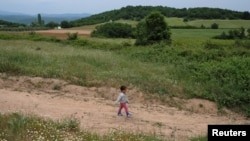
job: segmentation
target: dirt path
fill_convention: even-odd
[[[70,117],[77,118],[81,123],[82,130],[85,129],[102,134],[112,130],[123,130],[150,133],[154,133],[171,138],[173,138],[178,141],[185,141],[190,137],[207,134],[207,124],[242,124],[249,123],[249,119],[240,116],[229,111],[224,115],[218,115],[215,104],[204,100],[195,99],[183,101],[183,104],[190,110],[180,110],[176,108],[157,104],[149,105],[143,99],[143,94],[135,90],[130,90],[128,91],[131,102],[129,105],[129,109],[133,115],[133,118],[120,117],[116,116],[116,112],[119,106],[113,103],[120,89],[112,88],[98,88],[92,87],[90,88],[71,85],[64,81],[53,79],[46,79],[37,77],[33,78],[24,76],[20,77],[11,77],[0,73],[0,109],[1,113],[16,112],[39,115],[40,116],[57,120]],[[132,95],[137,98],[132,99]]]

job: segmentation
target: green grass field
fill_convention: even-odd
[[[169,18],[165,18],[165,20],[169,26],[187,26],[188,24],[184,22],[183,23],[183,18],[180,18],[173,17]]]
[[[199,27],[203,24],[205,27],[210,28],[213,23],[216,23],[220,26],[218,27],[224,29],[240,28],[242,27],[246,29],[250,28],[250,20],[195,20],[187,22],[188,25]]]
[[[221,29],[238,29],[242,27],[244,27],[246,29],[250,28],[250,21],[248,20],[218,20],[220,19],[207,20],[201,19],[203,20],[197,19],[185,22],[184,23],[183,18],[169,17],[170,18],[165,18],[165,20],[169,26],[192,26],[200,28],[202,24],[203,25],[207,28],[211,28],[211,26],[213,23],[217,23]],[[138,22],[137,21],[125,20],[119,20],[115,22],[126,23],[131,24],[134,28]],[[86,27],[88,27],[87,25]]]
[[[210,39],[215,36],[219,35],[223,32],[228,32],[228,29],[171,29],[172,35],[172,39],[188,39],[186,38],[191,39],[195,38],[198,39]]]

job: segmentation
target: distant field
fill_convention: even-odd
[[[126,20],[117,20],[119,21],[115,21],[121,23],[126,23],[132,25],[132,27],[136,27],[136,26],[138,22],[139,21]]]
[[[171,18],[166,18],[165,20],[169,26],[187,26],[187,23],[183,22],[183,18],[177,18],[173,17]]]
[[[187,25],[184,21],[183,23],[183,18],[180,18],[173,17],[169,18],[165,18],[165,20],[169,26],[187,26]],[[117,22],[123,23],[127,23],[132,25],[134,28],[138,22],[139,21],[125,20],[118,20]]]
[[[204,39],[211,38],[217,35],[220,35],[223,31],[227,33],[229,29],[171,29],[172,37],[173,39],[188,38]]]
[[[85,30],[75,29],[63,29],[59,30],[42,30],[36,31],[36,33],[49,37],[55,37],[61,39],[65,39],[67,38],[67,34],[70,33],[70,34],[74,33],[78,33],[79,36],[86,36],[90,35],[91,31],[92,30],[83,29]]]
[[[224,30],[224,32],[228,32],[229,29],[171,29],[172,37],[172,39],[189,38],[205,39],[215,37],[213,36],[220,35]],[[82,28],[74,28],[67,30],[55,30],[37,31],[37,33],[49,37],[55,37],[61,39],[66,39],[67,37],[67,33],[78,33],[79,38],[80,37],[87,38],[89,37],[92,30],[95,30],[93,29],[91,30],[84,27],[80,27]],[[101,40],[105,42],[114,42],[114,40],[120,40],[119,42],[125,41],[129,39],[119,39],[95,38],[88,38],[91,40]],[[130,39],[131,41],[134,39]]]
[[[168,25],[171,26],[192,26],[199,27],[202,25],[204,25],[207,29],[171,29],[173,39],[188,38],[196,38],[200,39],[211,38],[215,36],[219,35],[223,32],[227,33],[230,29],[238,29],[242,27],[244,27],[246,29],[250,28],[250,20],[194,20],[186,22],[183,22],[183,18],[182,18],[170,17],[172,18],[167,18],[165,19]],[[100,25],[101,24],[97,24],[95,25],[90,25],[72,28],[72,29],[77,30],[86,30],[90,31],[94,30],[96,26]],[[134,28],[138,22],[137,21],[125,20],[119,20],[115,22],[126,23],[131,24]],[[219,24],[219,29],[208,29],[210,28],[211,24],[212,24],[215,23]]]
[[[91,31],[95,29],[96,25],[97,26],[101,24],[97,24],[93,25],[88,25],[77,27],[70,28],[73,30],[91,30]]]
[[[188,25],[200,27],[203,23],[204,26],[209,28],[212,25],[210,24],[217,23],[219,26],[219,28],[239,28],[243,27],[247,29],[250,28],[250,20],[195,20],[187,22]]]
[[[213,23],[215,23],[219,24],[219,28],[239,28],[243,27],[247,29],[250,28],[250,20],[217,20],[219,19],[205,20],[201,19],[188,21],[189,22],[183,22],[183,18],[177,18],[171,17],[173,18],[166,18],[166,22],[167,22],[169,26],[190,26],[201,27],[201,25],[203,25],[207,28],[210,28]]]
[[[194,26],[199,27],[203,24],[207,29],[176,29],[172,28],[171,31],[173,40],[184,38],[187,39],[193,38],[200,39],[210,39],[215,36],[219,35],[223,32],[227,33],[227,32],[233,28],[236,29],[243,27],[246,29],[250,29],[250,20],[194,20],[186,22],[183,22],[183,18],[180,18],[173,17],[169,18],[166,18],[166,22],[167,22],[169,26]],[[45,36],[55,37],[60,39],[64,39],[67,38],[67,33],[78,33],[79,38],[83,37],[85,38],[89,36],[92,30],[93,31],[94,30],[96,26],[100,25],[101,24],[97,24],[93,25],[89,25],[71,28],[70,29],[54,30],[38,31],[36,32]],[[138,22],[139,21],[125,20],[118,20],[117,22],[131,24],[134,28]],[[98,41],[101,40],[105,42],[109,42],[111,40],[110,43],[111,42],[115,41],[112,39],[99,39],[94,38],[90,40],[94,40]],[[211,24],[212,24],[215,23],[219,24],[219,29],[208,29],[210,28]],[[119,42],[119,43],[124,42],[124,39],[114,39]],[[129,42],[133,43],[135,41],[131,38]],[[126,43],[126,38],[125,40]]]
[[[201,25],[203,25],[207,28],[210,28],[211,26],[211,24],[216,23],[220,26],[218,27],[224,29],[239,28],[243,27],[246,29],[250,28],[250,20],[219,20],[213,19],[215,20],[194,20],[186,22],[183,22],[183,18],[182,18],[170,17],[172,18],[167,18],[165,19],[168,25],[171,26],[190,26],[201,27]],[[89,25],[78,27],[71,28],[74,29],[89,30],[93,30],[98,25],[100,25],[101,24],[98,24],[94,25]],[[119,20],[115,22],[117,22],[131,24],[134,28],[138,22],[139,21],[125,20]]]

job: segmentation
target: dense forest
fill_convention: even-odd
[[[70,22],[71,25],[74,26],[88,25],[101,23],[113,20],[123,19],[130,20],[140,20],[153,11],[157,11],[161,12],[164,16],[169,17],[176,17],[183,18],[187,20],[198,19],[239,19],[250,20],[250,13],[247,11],[243,12],[237,11],[227,10],[229,9],[211,8],[204,7],[196,8],[184,8],[180,9],[161,6],[128,6],[120,9],[116,10],[107,11],[102,13],[93,15],[91,16],[76,20]]]

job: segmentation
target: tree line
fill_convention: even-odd
[[[32,23],[29,24],[31,25],[27,25],[18,23],[9,22],[9,21],[0,20],[0,31],[23,31],[38,30],[42,30],[46,29],[53,28],[59,25],[59,24],[52,22],[47,23],[49,24],[45,24],[44,20],[42,18],[41,14],[38,14],[37,16],[37,20],[32,22]]]
[[[35,27],[40,26],[44,26],[49,28],[53,28],[59,26],[63,28],[67,28],[80,26],[85,25],[89,25],[107,22],[109,21],[113,21],[121,19],[130,20],[134,20],[139,21],[146,17],[148,15],[153,11],[157,11],[159,12],[166,17],[175,17],[184,18],[184,22],[185,21],[196,19],[239,19],[250,20],[250,13],[247,11],[242,12],[225,9],[215,8],[199,7],[201,8],[180,8],[182,9],[160,6],[127,6],[120,9],[108,11],[83,18],[77,20],[69,21],[65,20],[60,23],[57,23],[52,21],[46,24],[44,24],[44,20],[42,18],[40,14],[38,14],[38,16],[37,21],[32,22],[30,26]],[[0,27],[15,27],[26,26],[22,24],[18,24],[2,21],[0,21]]]
[[[10,27],[14,27],[25,26],[24,24],[15,23],[2,20],[0,20],[0,28],[6,27],[6,26]]]
[[[247,11],[242,12],[225,9],[215,8],[199,7],[201,8],[183,8],[179,9],[175,8],[160,6],[128,6],[117,10],[113,10],[104,12],[99,14],[92,15],[92,16],[72,21],[70,23],[71,26],[78,26],[96,24],[106,22],[113,20],[125,19],[126,20],[135,20],[139,21],[141,20],[153,11],[158,11],[166,17],[175,17],[184,18],[185,20],[200,19],[239,19],[250,20],[250,13]]]

